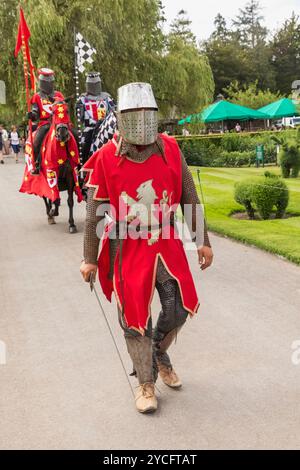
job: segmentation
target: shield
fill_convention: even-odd
[[[56,171],[48,169],[47,170],[46,175],[47,173],[47,179],[49,186],[51,189],[54,188],[57,184],[57,175]]]

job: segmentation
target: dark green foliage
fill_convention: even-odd
[[[272,140],[281,146],[279,155],[282,174],[283,178],[290,178],[288,177],[296,178],[299,176],[300,168],[300,133],[299,131],[293,136],[273,136]]]
[[[236,201],[237,202],[245,207],[247,213],[250,219],[254,219],[254,213],[255,213],[254,209],[252,205],[253,195],[253,188],[255,184],[252,180],[248,181],[244,181],[236,184],[235,187],[234,197]]]
[[[289,191],[284,181],[276,176],[268,173],[263,180],[259,181],[253,179],[244,181],[236,184],[234,196],[236,201],[245,207],[247,213],[250,219],[254,219],[254,208],[255,206],[261,218],[265,220],[269,219],[275,206],[276,210],[275,218],[282,218],[284,215],[289,202]]]
[[[180,116],[193,113],[213,101],[214,85],[211,69],[207,59],[200,51],[196,43],[191,38],[188,19],[182,14],[175,22],[169,34],[163,31],[164,14],[161,2],[156,0],[56,0],[28,0],[22,2],[26,19],[31,32],[30,45],[33,62],[36,68],[50,66],[56,73],[56,87],[67,96],[75,93],[74,72],[74,26],[97,51],[94,63],[88,66],[88,70],[100,70],[104,89],[116,98],[117,88],[131,81],[149,81],[153,86],[162,116],[168,117],[174,112]],[[22,54],[15,60],[13,56],[19,17],[18,6],[20,0],[1,0],[0,17],[0,79],[5,81],[7,88],[7,106],[0,105],[0,120],[20,122],[24,119],[26,111],[22,59]],[[85,74],[80,74],[80,90],[84,91]]]
[[[300,50],[300,24],[299,17],[296,13],[292,13],[292,17],[285,21],[282,27],[275,34],[271,42],[270,47],[272,58],[272,68],[275,74],[275,78],[278,89],[285,94],[291,94],[292,83],[300,77],[300,62],[299,58]]]
[[[300,169],[300,154],[298,145],[286,143],[283,146],[280,153],[280,162],[282,170],[283,177],[288,178],[291,176],[295,178],[298,177]]]
[[[293,12],[289,19],[283,18],[282,25],[273,35],[266,29],[262,11],[263,2],[252,0],[241,8],[237,17],[228,22],[219,13],[215,19],[215,28],[209,39],[204,42],[202,46],[209,60],[214,76],[217,94],[221,92],[228,96],[226,92],[234,82],[240,82],[246,88],[255,82],[260,90],[264,91],[268,95],[279,92],[287,96],[291,93],[292,83],[300,77],[300,23],[298,14]],[[265,98],[261,92],[259,96],[247,96],[246,89],[238,98],[246,102],[259,102]]]
[[[278,175],[275,174],[267,170],[267,171],[264,172],[264,176],[267,178],[274,178],[278,179]]]
[[[178,138],[179,144],[189,165],[207,166],[216,167],[237,167],[255,165],[256,155],[255,149],[257,145],[264,145],[265,153],[265,163],[276,163],[277,157],[276,143],[272,138],[272,133],[251,134],[234,134],[229,133],[222,136],[201,137],[189,138]],[[294,136],[294,131],[286,131],[287,135]]]

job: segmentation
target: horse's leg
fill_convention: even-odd
[[[43,200],[45,204],[46,210],[47,217],[49,214],[49,206],[47,198],[43,196]]]
[[[72,181],[69,177],[68,182],[68,198],[69,216],[69,232],[72,234],[77,232],[77,228],[75,224],[73,215],[74,199],[74,194],[73,190],[74,186],[73,177],[71,174],[72,178]]]
[[[43,197],[44,202],[46,207],[46,211],[48,218],[48,224],[50,225],[54,225],[56,223],[53,215],[52,214],[52,209],[51,211],[52,204],[51,200],[50,200],[45,197]]]
[[[60,199],[58,199],[54,201],[54,208],[51,208],[50,214],[52,217],[56,217],[59,216],[59,209],[60,203]],[[52,204],[51,205],[52,207]]]

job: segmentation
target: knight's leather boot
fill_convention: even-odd
[[[39,151],[37,158],[35,160],[35,165],[34,169],[30,171],[30,174],[33,175],[38,175],[40,174],[41,160],[41,154]]]
[[[135,401],[137,410],[141,413],[151,413],[156,411],[158,406],[157,399],[155,395],[155,386],[153,382],[151,383],[146,383],[138,386],[136,393],[136,397]]]
[[[182,383],[178,376],[172,367],[168,367],[163,364],[158,363],[158,368],[159,374],[164,383],[168,386],[172,388],[177,389],[182,387]]]
[[[35,175],[39,175],[40,173],[40,163],[39,158],[35,163],[35,167],[34,169],[30,171],[30,174],[34,176]]]
[[[137,336],[139,337],[133,336],[125,336],[128,352],[132,360],[134,369],[136,373],[139,383],[139,385],[137,389],[135,402],[137,410],[141,413],[148,413],[155,412],[158,406],[155,394],[155,387],[153,379],[152,366],[152,339],[146,336]]]
[[[182,383],[180,379],[173,368],[167,351],[170,346],[176,338],[180,328],[176,328],[166,334],[162,333],[156,328],[154,331],[153,339],[154,341],[154,371],[156,367],[156,375],[158,373],[164,383],[168,386],[174,389],[178,389],[182,387]]]

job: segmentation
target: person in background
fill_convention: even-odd
[[[186,137],[190,135],[190,131],[189,133],[188,129],[184,128],[183,129],[182,133],[184,137]]]
[[[10,154],[9,147],[9,138],[8,133],[4,127],[2,129],[2,135],[3,147],[3,151],[4,155],[8,155]]]
[[[18,163],[18,158],[20,151],[20,141],[16,126],[12,126],[10,136],[10,143],[13,150],[13,152],[15,156],[16,163]]]
[[[0,123],[0,163],[3,164],[4,164],[3,155],[3,127]]]
[[[238,122],[235,127],[235,131],[238,133],[240,133],[242,130],[241,126]]]

